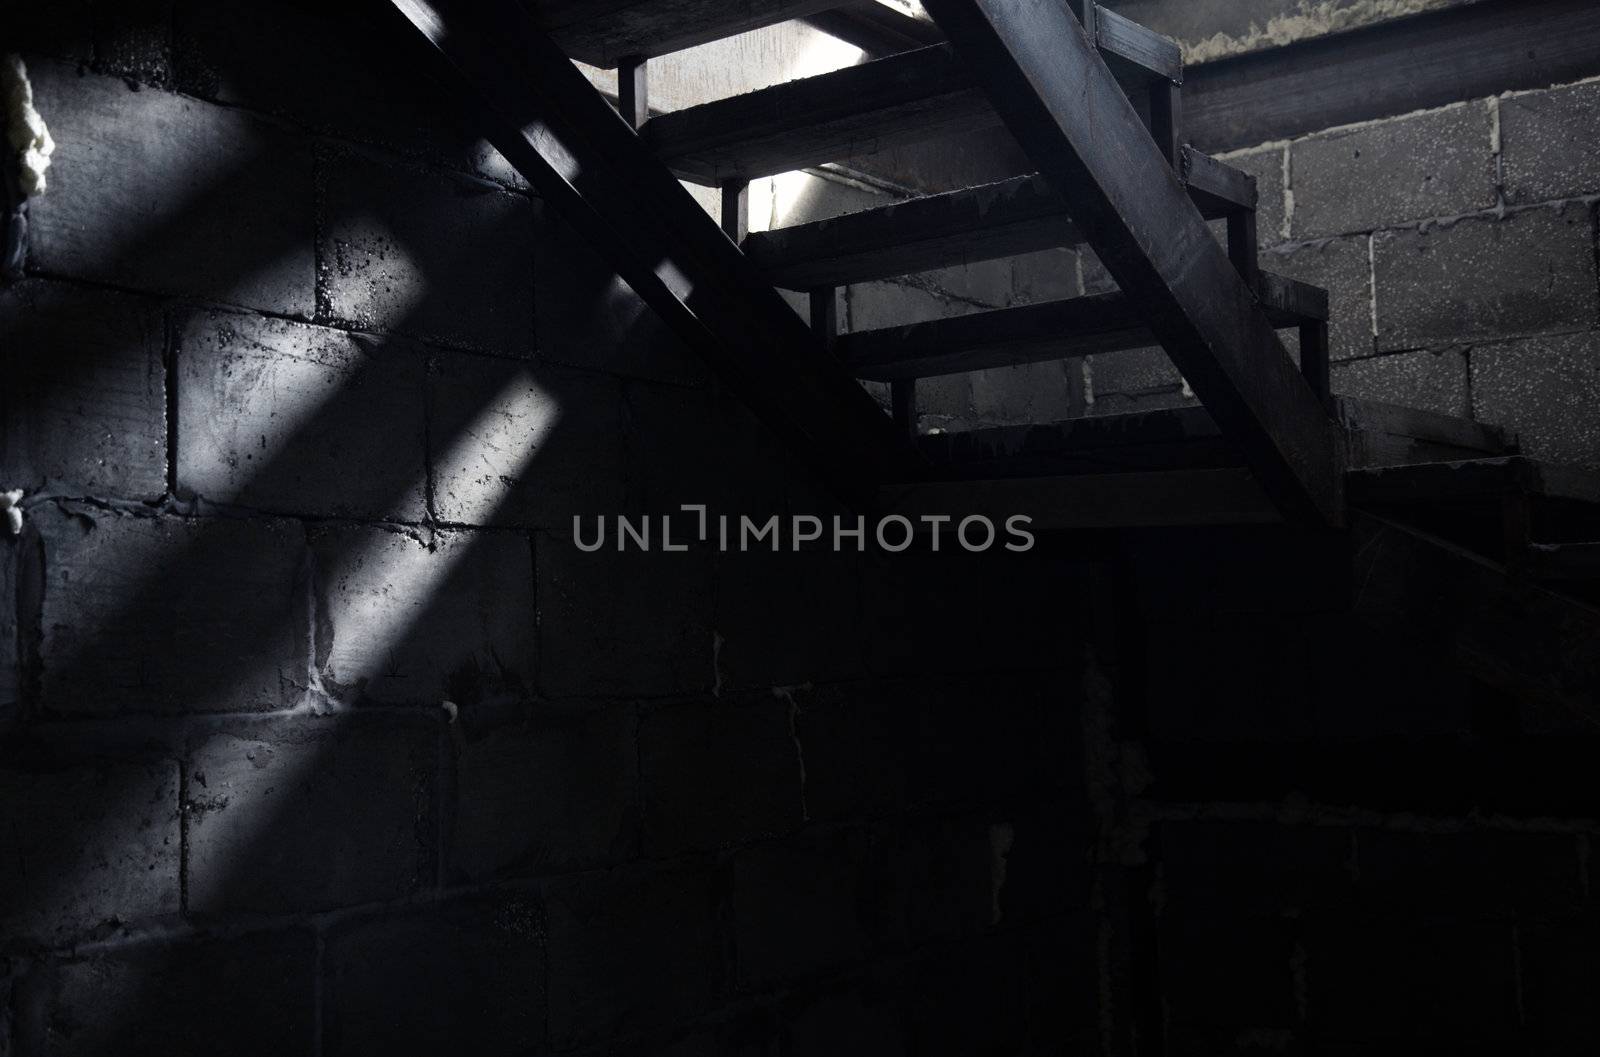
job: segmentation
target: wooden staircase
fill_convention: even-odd
[[[1514,480],[1518,487],[1491,501],[1499,541],[1467,540],[1518,582],[1595,576],[1600,528],[1541,533],[1528,483],[1562,481],[1563,518],[1589,527],[1600,493],[1573,473],[1531,469],[1499,431],[1443,416],[1334,398],[1329,389],[1327,292],[1259,270],[1253,178],[1184,144],[1181,53],[1175,44],[1088,0],[923,0],[933,22],[907,19],[877,5],[826,0],[392,0],[383,6],[413,38],[420,31],[451,88],[471,101],[496,147],[778,434],[847,500],[880,512],[1028,513],[1046,530],[1285,521],[1328,530],[1355,524],[1364,533],[1397,518],[1447,545],[1453,496],[1468,479]],[[1157,345],[1166,351],[1204,407],[926,438],[914,435],[916,380],[938,375]],[[750,179],[847,160],[854,154],[1004,125],[1038,172],[784,229],[746,234],[745,194]],[[1063,246],[1089,247],[1117,283],[1118,292],[841,335],[833,312],[839,286]],[[648,58],[795,17],[856,36],[884,58],[654,117],[648,106]],[[615,109],[568,59],[619,70]],[[721,189],[721,223],[709,219],[678,179]],[[886,416],[859,381],[889,381],[893,408]],[[810,295],[809,327],[780,297],[778,287]],[[1298,333],[1298,364],[1278,337],[1286,329]]]

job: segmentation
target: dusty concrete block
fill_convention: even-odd
[[[834,681],[862,674],[856,555],[831,550],[832,520],[824,518],[825,550],[773,553],[756,551],[719,555],[714,626],[721,640],[717,664],[724,688],[765,687]]]
[[[539,622],[539,685],[547,696],[558,699],[604,696],[657,696],[707,690],[715,684],[710,555],[697,547],[685,552],[615,552],[615,520],[607,526],[607,548],[584,554],[573,544],[570,530],[537,537],[536,546]],[[585,542],[593,540],[593,518],[583,530]],[[653,522],[652,540],[659,538],[659,522]]]
[[[49,480],[55,487],[86,495],[153,499],[166,489],[166,421],[162,321],[153,306],[139,298],[27,279],[0,292],[0,330],[8,336],[1,352],[7,382],[0,392],[0,464],[5,467],[0,487],[37,489]]]
[[[183,494],[280,512],[420,521],[425,517],[424,410],[421,352],[403,343],[261,317],[208,311],[185,319],[178,337],[178,485]]]
[[[908,1045],[895,996],[888,989],[875,981],[863,986],[821,996],[788,1015],[788,1053],[796,1057],[832,1057],[840,1052],[840,1040],[847,1039],[863,1054],[898,1054],[907,1052]]]
[[[1428,1044],[1454,1050],[1471,1043],[1489,1053],[1515,1048],[1517,1018],[1511,924],[1434,917],[1349,919],[1326,917],[1308,923],[1305,943],[1307,1021],[1321,1037],[1357,1041],[1425,1038]]]
[[[253,711],[285,707],[299,701],[307,676],[308,609],[304,581],[306,551],[303,530],[296,522],[127,516],[83,508],[66,513],[52,507],[35,507],[29,515],[43,539],[45,568],[43,615],[41,703],[48,710],[77,713]]]
[[[1580,1052],[1600,1033],[1600,1007],[1588,1000],[1594,979],[1600,978],[1600,920],[1591,912],[1571,915],[1553,915],[1519,930],[1520,986],[1530,1043],[1543,1053]]]
[[[641,382],[626,385],[621,410],[628,512],[673,515],[675,534],[699,533],[698,513],[680,511],[683,504],[704,504],[709,516],[746,514],[760,519],[785,510],[785,490],[789,477],[786,453],[777,439],[741,402],[726,394]]]
[[[1158,936],[1162,1004],[1174,1023],[1185,1027],[1204,1026],[1236,1029],[1286,1029],[1296,1022],[1294,959],[1295,955],[1294,926],[1290,922],[1266,916],[1174,915],[1161,919]]]
[[[528,199],[494,184],[452,174],[405,169],[357,154],[339,154],[327,160],[319,250],[323,269],[319,294],[331,316],[366,329],[393,330],[498,355],[527,357],[533,344],[533,209]]]
[[[427,544],[410,534],[373,527],[330,527],[316,529],[311,542],[316,561],[317,665],[323,689],[337,698],[432,705],[448,699],[464,711],[486,709],[500,702],[525,699],[533,684],[533,561],[526,536],[500,532],[439,532]]]
[[[1285,144],[1279,143],[1218,155],[1219,159],[1255,177],[1258,195],[1256,214],[1259,246],[1265,247],[1275,246],[1289,237],[1286,227],[1286,157],[1289,147]]]
[[[1164,350],[1158,346],[1075,359],[1065,366],[1070,371],[1075,365],[1081,374],[1088,415],[1110,415],[1193,405],[1199,402],[1195,396],[1185,396],[1183,378]]]
[[[549,1031],[551,1044],[560,1050],[582,1042],[676,1023],[705,1009],[726,990],[712,876],[687,869],[585,875],[550,885],[546,893],[549,989]]]
[[[535,526],[569,532],[573,515],[616,515],[622,500],[622,453],[619,432],[620,383],[592,373],[461,354],[444,354],[431,381],[430,429],[436,512],[443,521],[463,524]]]
[[[1291,143],[1290,176],[1294,204],[1290,222],[1292,238],[1305,239],[1368,231],[1436,217],[1453,216],[1491,207],[1495,202],[1496,165],[1492,153],[1492,119],[1487,104],[1476,102],[1310,136]]]
[[[811,818],[821,821],[878,818],[902,809],[908,799],[910,763],[904,750],[906,733],[916,727],[911,695],[896,685],[874,681],[795,691],[795,732],[804,752],[807,810]]]
[[[523,1053],[539,1051],[543,1042],[545,1013],[544,923],[542,910],[533,898],[503,897],[431,904],[400,915],[365,918],[334,928],[326,940],[325,1053],[342,1057],[419,1052]]]
[[[1575,911],[1587,902],[1578,838],[1570,834],[1496,832],[1417,833],[1365,828],[1356,834],[1355,859],[1359,864],[1358,891],[1370,904],[1411,909],[1421,913],[1458,911],[1467,915],[1502,917],[1520,911],[1539,916]]]
[[[1384,233],[1374,237],[1378,348],[1384,351],[1475,339],[1587,328],[1600,319],[1600,301],[1597,297],[1592,208],[1570,205],[1514,212],[1501,219],[1490,216],[1469,218],[1449,226]]]
[[[311,1052],[315,1044],[315,938],[307,931],[250,934],[226,940],[199,940],[118,950],[77,960],[40,962],[18,982],[16,1040],[21,1054],[55,1057],[127,1053],[132,1039],[142,1051],[180,1057],[205,1057],[221,1052],[240,1057],[280,1057],[285,1054]]]
[[[188,910],[195,914],[213,916],[239,912],[282,913],[330,908],[405,897],[433,883],[436,858],[434,788],[439,756],[437,729],[430,720],[381,718],[286,721],[243,733],[207,736],[190,753],[188,792]]]
[[[896,282],[872,282],[848,286],[847,291],[848,316],[841,323],[841,330],[854,331],[877,329],[983,311],[983,307],[940,295],[936,291]],[[976,419],[972,406],[971,375],[956,374],[919,380],[917,386],[917,410],[920,428],[969,429]]]
[[[646,716],[639,727],[639,754],[645,854],[652,857],[746,841],[792,830],[803,821],[804,779],[802,752],[791,731],[791,704],[782,698],[764,695],[758,699],[665,707]]]
[[[929,951],[907,968],[908,1014],[912,1038],[912,1052],[927,1057],[958,1057],[982,1052],[1003,1053],[1018,1052],[1025,1029],[1021,950],[1013,937],[998,936]]]
[[[537,344],[539,359],[622,375],[686,384],[704,384],[710,372],[700,357],[678,339],[656,313],[647,306],[595,250],[542,201],[534,201],[537,230],[534,270]]]
[[[1498,100],[1506,198],[1514,203],[1533,203],[1560,198],[1593,195],[1600,191],[1600,154],[1595,147],[1600,138],[1600,83],[1588,83],[1502,97]]]
[[[1372,273],[1369,237],[1355,236],[1289,246],[1263,255],[1260,261],[1263,268],[1324,288],[1329,292],[1330,312],[1329,330],[1330,358],[1338,360],[1370,355],[1374,351]],[[1295,334],[1282,331],[1285,340],[1295,340]]]
[[[178,913],[180,843],[178,805],[179,775],[175,761],[153,763],[106,764],[46,772],[0,771],[0,827],[7,835],[7,854],[0,858],[0,886],[7,894],[0,906],[0,932],[7,947],[29,942],[56,948],[89,938],[95,931],[112,923],[137,924]]]
[[[1082,403],[1081,361],[1074,359],[1042,362],[975,372],[970,375],[970,401],[975,420],[984,425],[1018,425],[1058,421],[1073,416]]]
[[[1332,365],[1331,388],[1337,394],[1379,401],[1470,418],[1467,357],[1458,349],[1447,349],[1439,352],[1421,351],[1343,361]]]
[[[1288,826],[1273,822],[1222,822],[1196,821],[1164,823],[1156,827],[1152,843],[1161,861],[1167,901],[1174,911],[1201,918],[1208,913],[1240,916],[1289,914],[1345,906],[1356,896],[1351,868],[1352,836],[1348,829],[1331,826]]]
[[[1472,351],[1472,408],[1474,417],[1516,431],[1527,455],[1560,463],[1600,464],[1600,424],[1594,410],[1600,403],[1600,335],[1590,332],[1476,346]]]
[[[493,730],[481,737],[463,736],[456,749],[455,799],[450,841],[449,874],[471,883],[504,876],[529,875],[614,862],[635,848],[637,819],[635,800],[637,780],[636,717],[631,709],[611,708],[558,723]]]
[[[47,115],[56,146],[48,193],[31,204],[29,266],[53,273],[103,281],[131,288],[201,297],[307,317],[314,310],[313,182],[310,150],[304,142],[253,115],[158,91],[133,91],[120,78],[83,76],[68,67],[42,61],[30,69],[40,110]]]
[[[1010,259],[1012,274],[1012,286],[1006,303],[1014,305],[1036,303],[1079,296],[1081,292],[1080,266],[1076,249],[1056,248],[1017,256]]]
[[[864,958],[870,946],[857,912],[862,896],[856,868],[838,839],[791,846],[764,846],[747,850],[734,857],[732,911],[737,986],[743,991],[761,991],[788,979],[814,975]]]

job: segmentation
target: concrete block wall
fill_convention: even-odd
[[[1040,1054],[1101,1029],[1105,914],[1092,904],[1094,816],[1083,789],[1083,665],[1091,614],[1084,567],[1041,557],[581,552],[571,541],[572,515],[660,514],[697,501],[729,514],[833,513],[831,501],[634,297],[367,25],[332,8],[285,0],[224,14],[212,4],[54,4],[31,15],[20,42],[58,147],[49,195],[35,201],[26,278],[0,291],[0,479],[26,491],[23,535],[0,540],[0,1052],[8,1054],[469,1052],[794,1055],[838,1053],[841,1039],[870,1041],[871,1052],[967,1052],[993,1031]]]

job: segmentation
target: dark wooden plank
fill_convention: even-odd
[[[1182,106],[1181,87],[1173,83],[1162,80],[1152,84],[1148,90],[1149,125],[1151,133],[1163,156],[1173,168],[1181,171],[1183,160]]]
[[[1012,133],[1060,195],[1117,285],[1143,308],[1152,331],[1228,437],[1240,444],[1256,477],[1292,521],[1337,524],[1343,517],[1341,454],[1325,410],[1289,358],[1247,284],[1232,267],[1117,84],[1065,9],[1049,4],[1016,5],[1002,0],[924,0],[924,5],[953,42]]]
[[[1366,505],[1411,505],[1466,498],[1494,498],[1522,494],[1591,505],[1600,504],[1600,473],[1578,468],[1553,466],[1519,456],[1401,466],[1352,472],[1348,486],[1350,502]]]
[[[877,152],[898,146],[996,127],[1000,121],[947,44],[910,51],[809,78],[805,78],[657,116],[642,131],[651,148],[682,178],[713,185],[732,178],[751,179]],[[1123,65],[1140,62],[1150,47],[1144,38],[1122,29],[1110,37],[1110,45],[1128,50],[1126,56],[1107,50],[1107,57]],[[1141,83],[1149,81],[1148,71],[1141,71]]]
[[[720,189],[720,226],[729,239],[737,244],[747,236],[749,224],[748,191],[749,185],[747,181],[737,180],[724,183]]]
[[[1182,152],[1183,180],[1197,206],[1208,215],[1225,216],[1235,212],[1255,210],[1258,200],[1256,182],[1253,176],[1190,147],[1183,147]]]
[[[801,290],[823,283],[844,285],[1063,246],[1076,246],[1083,241],[1064,204],[1042,176],[1026,176],[973,188],[922,197],[815,222],[750,234],[744,245],[745,253],[780,287]],[[1207,219],[1224,218],[1238,206],[1215,193],[1218,185],[1238,187],[1251,178],[1235,169],[1236,176],[1219,176],[1217,171],[1233,168],[1207,159],[1212,163],[1191,165],[1211,181],[1211,189],[1191,196]]]
[[[1299,328],[1300,362],[1301,372],[1316,395],[1326,402],[1331,395],[1331,382],[1329,356],[1329,327],[1325,319],[1302,322]]]
[[[1452,543],[1390,521],[1362,514],[1352,517],[1356,615],[1402,642],[1443,651],[1472,675],[1520,697],[1535,699],[1600,725],[1600,611],[1540,587]]]
[[[1204,150],[1219,151],[1361,121],[1495,95],[1508,90],[1539,88],[1600,74],[1600,5],[1591,0],[1489,0],[1479,3],[1231,59],[1191,66],[1184,74],[1188,140]]]
[[[1141,305],[1116,292],[976,313],[895,327],[855,332],[841,337],[836,349],[857,377],[868,380],[890,380],[933,376],[1147,347],[1157,342]],[[1294,309],[1316,298],[1299,292],[1305,284],[1275,276],[1260,286],[1261,302],[1273,326],[1297,326],[1306,318]]]
[[[947,44],[889,57],[658,116],[646,124],[641,132],[648,146],[681,178],[712,184],[735,178],[748,180],[908,144],[995,126],[998,119]]]
[[[801,21],[863,50],[869,57],[877,58],[942,42],[943,36],[934,23],[924,17],[917,17],[875,0],[857,0],[857,2],[806,17]]]
[[[986,516],[1002,531],[1006,520],[1015,515],[1031,517],[1031,531],[1276,523],[1282,517],[1254,478],[1244,469],[1202,470],[967,481],[945,481],[886,486],[880,489],[880,512],[916,519],[924,515]]]
[[[621,61],[617,69],[617,99],[619,112],[632,128],[638,129],[650,118],[648,96],[648,73],[647,60],[636,56]]]
[[[530,0],[525,4],[537,27],[551,34],[569,57],[596,66],[609,69],[630,56],[653,57],[769,25],[810,15],[837,5],[838,0],[594,0]]]
[[[443,10],[431,0],[396,0],[375,9],[416,31],[419,55],[434,63],[443,84],[474,111],[482,131],[553,209],[557,209],[690,347],[700,354],[792,450],[841,494],[859,498],[872,483],[918,472],[921,460],[873,401],[822,348],[780,295],[760,277],[676,179],[645,150],[635,134],[547,35],[540,31],[516,0],[485,0]]]
[[[1096,14],[1096,28],[1099,46],[1116,73],[1125,76],[1131,74],[1162,80],[1174,85],[1183,83],[1184,75],[1181,48],[1176,42],[1101,5]]]

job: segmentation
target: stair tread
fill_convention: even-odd
[[[1522,495],[1589,505],[1600,505],[1600,471],[1545,463],[1522,456],[1501,457],[1375,468],[1351,472],[1348,497],[1352,503],[1408,505],[1455,499],[1476,499]]]
[[[902,145],[1000,126],[1000,119],[948,44],[937,44],[657,116],[646,122],[640,132],[652,150],[682,178],[711,185],[734,179],[751,179],[804,168]],[[1144,83],[1157,76],[1182,77],[1177,45],[1107,11],[1100,45],[1114,71],[1132,71]]]
[[[833,218],[750,234],[741,245],[747,255],[777,286],[801,290],[884,278],[1083,243],[1065,204],[1041,175],[1028,175],[977,187],[916,198]],[[1242,171],[1185,147],[1181,175],[1193,201],[1207,219],[1216,219],[1255,204],[1255,181]]]
[[[653,57],[837,7],[839,0],[742,0],[738,3],[716,0],[533,0],[525,5],[537,26],[551,35],[570,58],[606,69],[629,57]]]
[[[881,381],[935,376],[1084,355],[1149,347],[1158,343],[1145,322],[1143,310],[1120,293],[1108,293],[988,311],[901,326],[856,332],[840,336],[835,349],[858,378]],[[1310,285],[1262,272],[1255,290],[1272,324],[1287,328],[1308,319],[1326,317],[1326,293]]]

